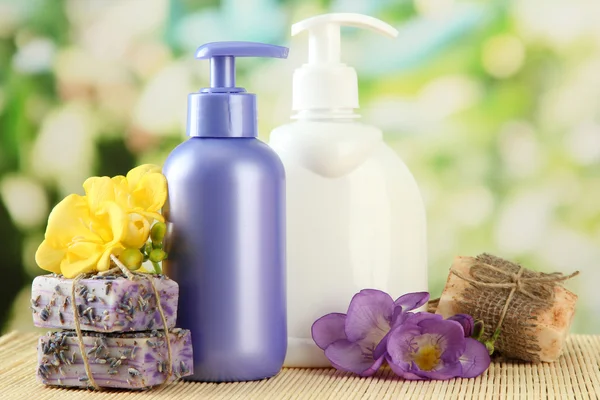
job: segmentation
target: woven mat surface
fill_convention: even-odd
[[[349,399],[510,399],[600,399],[600,336],[574,335],[569,338],[565,353],[557,363],[536,365],[521,363],[501,362],[493,363],[487,372],[475,379],[455,379],[447,381],[414,382],[404,381],[394,376],[387,368],[373,378],[361,378],[329,369],[284,369],[276,378],[255,382],[218,384],[181,382],[155,390],[139,392],[114,391],[92,392],[79,389],[62,389],[45,387],[35,378],[37,334],[13,332],[0,338],[0,400],[22,400],[117,399],[121,400],[140,399],[229,399],[233,400],[246,399]]]

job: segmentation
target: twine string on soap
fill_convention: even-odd
[[[532,293],[524,288],[524,284],[535,283],[549,283],[552,285],[543,285],[543,289],[548,289],[560,282],[568,280],[580,274],[579,270],[566,276],[561,273],[544,274],[548,276],[523,277],[521,276],[524,270],[522,266],[516,274],[500,269],[489,264],[477,262],[477,265],[495,272],[501,273],[511,279],[511,282],[487,282],[470,278],[465,276],[453,268],[450,272],[460,278],[470,283],[487,288],[506,288],[510,289],[514,288],[519,292],[529,297],[533,300],[540,301],[544,301],[549,300],[547,296]],[[547,295],[551,295],[550,291]]]
[[[156,298],[157,306],[161,319],[163,323],[165,338],[167,346],[168,358],[167,371],[167,375],[165,379],[161,385],[159,385],[159,388],[167,384],[172,375],[172,353],[169,332],[165,315],[160,301],[160,297],[158,292],[152,280],[148,278]]]
[[[96,383],[92,373],[87,354],[83,340],[83,337],[80,325],[78,309],[76,303],[75,293],[75,289],[77,284],[84,276],[84,274],[79,274],[74,280],[71,289],[71,302],[74,318],[75,328],[77,336],[79,348],[81,353],[82,359],[88,380],[88,385],[92,386],[96,390],[100,391],[101,387]]]
[[[464,275],[453,268],[449,271],[461,279],[474,285],[485,288],[497,288],[510,289],[499,318],[492,336],[492,343],[497,339],[500,334],[500,330],[509,309],[511,303],[516,293],[520,293],[528,297],[533,301],[543,303],[553,299],[554,294],[553,287],[557,284],[572,278],[578,275],[578,271],[566,276],[561,273],[553,273],[547,274],[530,271],[527,272],[529,276],[523,277],[526,269],[519,265],[517,273],[514,273],[487,263],[477,260],[476,265],[472,267],[470,271],[471,275],[484,280],[479,280],[464,276]],[[495,278],[503,280],[509,279],[509,282],[486,282],[485,279],[492,280]],[[525,288],[527,286],[536,288],[535,293]],[[475,268],[480,267],[479,271]]]
[[[159,388],[167,384],[172,374],[172,352],[167,321],[161,303],[160,299],[160,295],[154,284],[153,280],[146,274],[140,273],[134,273],[130,272],[122,262],[115,256],[111,255],[111,259],[121,270],[129,279],[133,280],[135,276],[141,276],[148,280],[153,290],[155,296],[157,308],[163,324],[165,338],[167,347],[168,357],[167,372],[167,376],[163,382],[159,386]]]
[[[172,353],[168,327],[167,321],[160,300],[160,295],[152,279],[145,274],[141,273],[133,273],[127,269],[117,257],[111,254],[110,258],[115,263],[116,267],[106,271],[98,273],[98,275],[106,275],[112,272],[121,272],[130,280],[135,280],[135,276],[141,276],[149,282],[152,288],[156,301],[158,311],[164,328],[164,332],[167,348],[168,356],[167,375],[164,381],[157,387],[159,388],[167,384],[172,375]],[[74,279],[71,291],[71,302],[74,318],[75,326],[79,347],[81,353],[84,366],[88,380],[88,385],[94,389],[100,391],[101,387],[96,382],[91,371],[91,368],[83,340],[83,336],[79,319],[80,318],[76,302],[75,292],[77,284],[86,274],[80,274]]]

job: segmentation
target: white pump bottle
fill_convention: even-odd
[[[313,322],[325,314],[335,312],[345,313],[352,296],[363,288],[374,288],[386,291],[394,298],[408,292],[427,291],[426,224],[424,205],[417,185],[410,171],[393,150],[384,143],[381,131],[375,127],[357,122],[354,109],[359,108],[356,70],[340,62],[340,25],[369,29],[393,38],[398,34],[393,27],[377,19],[359,14],[342,13],[319,15],[292,25],[292,36],[307,30],[309,35],[309,61],[293,73],[293,107],[297,121],[278,127],[271,133],[270,144],[284,163],[287,179],[287,256],[288,346],[285,367],[321,367],[331,365],[313,341],[310,333]]]

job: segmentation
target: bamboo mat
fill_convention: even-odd
[[[116,391],[90,392],[79,389],[62,389],[45,387],[35,379],[37,334],[13,332],[0,338],[0,400],[22,400],[117,399],[121,400],[140,399],[234,399],[314,399],[318,400],[335,399],[490,399],[600,399],[600,336],[574,335],[569,338],[565,353],[557,363],[532,365],[533,364],[503,362],[493,363],[487,372],[475,379],[455,379],[447,381],[414,382],[404,381],[394,376],[388,368],[372,378],[361,378],[329,369],[284,369],[276,378],[255,382],[218,384],[181,382],[155,390],[139,392]]]

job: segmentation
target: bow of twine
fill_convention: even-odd
[[[132,281],[136,280],[136,276],[147,280],[150,284],[153,290],[156,301],[158,311],[160,315],[163,326],[168,355],[167,371],[167,375],[160,387],[166,384],[172,375],[172,353],[168,327],[166,317],[163,310],[160,299],[160,295],[154,284],[153,279],[147,274],[129,271],[125,265],[115,256],[110,256],[116,267],[103,272],[99,272],[98,275],[106,275],[117,272],[122,272],[128,279]],[[84,343],[80,325],[78,308],[76,304],[75,291],[76,286],[79,281],[84,278],[85,274],[80,274],[74,279],[71,291],[71,303],[74,317],[75,327],[78,343],[89,384],[94,389],[100,391],[101,387],[95,381],[92,374]]]
[[[493,289],[510,289],[499,319],[491,338],[484,343],[491,355],[494,350],[494,344],[500,335],[502,323],[503,323],[510,305],[516,293],[523,294],[534,302],[542,304],[546,304],[554,300],[554,287],[559,284],[576,276],[581,272],[576,271],[569,275],[561,273],[546,273],[530,271],[519,265],[496,258],[500,263],[500,267],[483,261],[477,257],[470,269],[471,279],[453,268],[449,271],[461,279],[478,287]],[[483,334],[481,330],[479,337]]]

